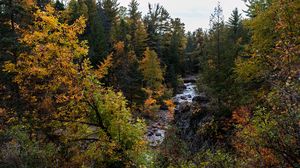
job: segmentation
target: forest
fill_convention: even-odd
[[[140,11],[139,0],[133,0],[126,6],[121,6],[119,0],[0,0],[0,168],[121,168],[125,167],[156,168],[211,168],[300,167],[300,0],[243,0],[248,10],[234,9],[228,19],[224,19],[222,4],[218,3],[211,12],[209,29],[200,28],[195,31],[186,31],[185,25],[180,18],[173,18],[163,5],[149,3],[147,13]]]

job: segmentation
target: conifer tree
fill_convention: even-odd
[[[136,0],[132,0],[129,5],[128,14],[129,31],[130,39],[130,46],[135,52],[137,56],[137,58],[141,59],[144,51],[145,51],[146,47],[147,37],[147,33],[141,17],[141,12],[138,11],[138,3]]]
[[[87,13],[88,18],[88,22],[86,31],[87,37],[89,44],[89,57],[91,61],[93,66],[99,65],[99,63],[103,61],[105,56],[109,53],[106,52],[107,48],[107,45],[105,41],[105,37],[103,24],[100,13],[95,0],[86,0],[86,4],[88,9],[88,15]]]

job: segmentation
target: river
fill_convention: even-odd
[[[150,146],[154,147],[158,146],[162,143],[165,138],[166,131],[169,126],[169,122],[167,118],[167,112],[169,111],[164,110],[160,110],[158,113],[159,118],[157,122],[154,122],[149,125],[147,133],[146,138],[149,143]],[[197,93],[195,81],[196,81],[194,77],[190,77],[185,79],[184,80],[184,88],[183,92],[178,94],[173,97],[173,101],[176,105],[177,110],[181,103],[186,102],[192,102],[194,97],[197,96]]]

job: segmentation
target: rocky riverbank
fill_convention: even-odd
[[[184,84],[182,87],[182,92],[173,97],[173,101],[176,105],[175,112],[175,125],[181,133],[183,138],[187,133],[191,123],[193,126],[193,118],[191,114],[195,112],[197,108],[196,104],[203,105],[209,101],[204,95],[197,93],[196,83],[196,78],[192,76],[184,79],[183,78]],[[159,118],[156,122],[151,122],[148,127],[146,138],[151,146],[154,147],[159,146],[163,141],[167,132],[167,128],[168,128],[170,124],[167,116],[168,110],[160,110],[158,114]]]

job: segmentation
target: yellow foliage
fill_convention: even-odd
[[[81,84],[82,77],[85,77],[90,71],[90,66],[85,60],[81,66],[77,63],[79,58],[84,60],[88,52],[88,47],[86,42],[79,42],[78,37],[79,34],[83,33],[85,26],[85,19],[79,18],[74,24],[70,25],[59,22],[60,18],[56,14],[55,10],[50,5],[46,5],[45,11],[38,10],[34,15],[34,24],[29,31],[25,31],[19,41],[24,45],[32,49],[30,51],[24,50],[18,57],[16,63],[12,63],[6,62],[4,71],[15,73],[14,82],[18,83],[20,94],[37,112],[35,117],[39,118],[40,120],[45,121],[52,117],[64,115],[68,115],[62,110],[72,101],[78,101],[78,98],[82,97]],[[59,108],[51,112],[50,108]],[[45,113],[46,110],[49,114]],[[62,108],[57,107],[62,106]]]
[[[153,90],[158,90],[162,87],[162,83],[164,79],[163,76],[163,72],[160,65],[160,60],[159,60],[157,55],[154,51],[147,48],[145,52],[144,53],[144,57],[140,63],[140,69],[142,72],[145,80],[147,84],[147,87],[151,88]]]
[[[112,54],[110,54],[104,61],[100,66],[98,64],[98,68],[95,72],[95,75],[100,79],[101,79],[106,75],[108,74],[108,70],[112,65]]]

